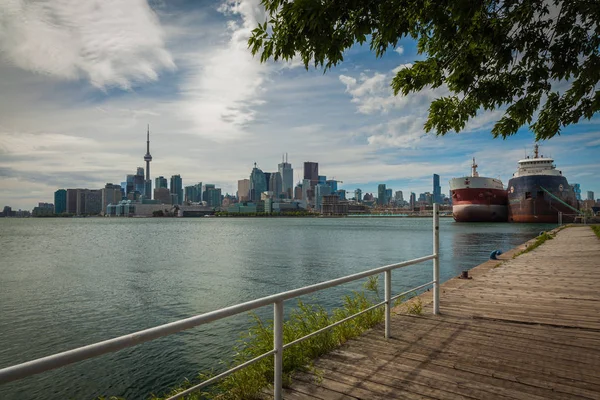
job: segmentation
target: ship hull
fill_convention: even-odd
[[[506,222],[508,219],[507,194],[504,189],[492,188],[476,188],[471,187],[467,188],[457,189],[452,190],[453,214],[455,221],[460,222]]]
[[[508,186],[509,213],[508,218],[510,222],[538,223],[559,223],[559,213],[562,213],[562,222],[573,222],[578,206],[575,195],[565,177],[561,176],[537,175],[530,175],[510,179]]]
[[[507,205],[465,204],[464,204],[462,205],[453,205],[453,217],[455,221],[460,222],[506,222],[508,217]]]

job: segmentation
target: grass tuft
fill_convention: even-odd
[[[544,243],[548,240],[554,239],[554,235],[551,234],[547,232],[544,232],[536,238],[535,242],[528,246],[523,250],[521,252],[517,253],[513,256],[513,259],[525,253],[527,253],[533,250],[538,247]]]
[[[599,239],[600,239],[600,225],[592,225],[591,228],[595,234],[596,234]]]

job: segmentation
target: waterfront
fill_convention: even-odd
[[[0,368],[24,361],[278,292],[431,253],[432,236],[430,219],[375,218],[358,219],[53,219],[0,220],[0,246],[3,256],[0,262],[0,303],[2,307],[0,317]],[[247,326],[248,318],[230,319],[1,387],[3,398],[89,399],[101,394],[141,398],[152,392],[159,393],[201,370],[219,366],[218,360],[225,358],[239,334]],[[458,224],[449,219],[441,219],[441,279],[445,280],[486,260],[491,250],[510,248],[537,235],[546,225],[480,224]],[[412,287],[431,279],[431,263],[424,263],[394,273],[394,291]],[[337,305],[345,291],[359,286],[349,285],[324,292],[318,297],[328,308]],[[265,309],[262,314],[270,315],[271,309]]]

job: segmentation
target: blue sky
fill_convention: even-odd
[[[476,157],[481,175],[501,178],[506,185],[519,159],[532,150],[533,136],[526,128],[507,140],[493,139],[489,130],[502,111],[478,115],[463,133],[437,137],[422,130],[430,100],[445,94],[445,88],[424,91],[404,97],[394,97],[389,86],[395,69],[419,59],[413,41],[407,39],[379,60],[364,45],[349,49],[342,64],[324,74],[321,70],[305,70],[297,62],[261,64],[249,54],[246,43],[251,29],[265,18],[258,0],[199,2],[130,0],[124,1],[77,0],[25,2],[10,0],[0,3],[0,185],[0,204],[29,210],[40,201],[52,202],[55,189],[77,187],[100,188],[107,182],[119,183],[144,162],[146,123],[151,125],[152,176],[181,174],[185,185],[201,182],[218,184],[226,192],[235,193],[237,180],[248,177],[255,160],[264,171],[275,171],[283,153],[288,152],[297,180],[302,172],[302,161],[318,161],[321,174],[344,181],[340,186],[350,192],[359,187],[365,192],[376,191],[377,184],[384,183],[395,190],[420,192],[431,191],[431,174],[439,173],[446,193],[450,178],[467,174],[472,157]],[[542,144],[542,154],[552,156],[570,183],[580,183],[583,191],[592,190],[599,194],[598,172],[600,165],[600,119],[596,118],[564,129],[562,135]]]

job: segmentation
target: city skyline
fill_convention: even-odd
[[[185,185],[208,181],[223,189],[223,193],[235,193],[238,180],[246,178],[255,159],[264,171],[277,172],[282,153],[289,152],[296,185],[303,161],[316,160],[327,174],[345,182],[339,187],[351,191],[359,187],[363,193],[376,193],[380,183],[405,193],[431,191],[431,175],[439,173],[442,193],[447,193],[449,179],[468,174],[471,157],[476,157],[482,176],[500,177],[505,185],[517,166],[517,161],[533,149],[533,136],[525,129],[507,140],[492,139],[489,128],[500,113],[481,113],[461,134],[438,137],[424,133],[422,128],[429,101],[444,94],[443,88],[395,98],[389,86],[393,70],[421,58],[412,39],[403,39],[394,50],[377,61],[365,46],[356,45],[345,56],[345,62],[324,74],[319,69],[306,71],[295,63],[261,63],[250,55],[246,43],[250,29],[264,17],[257,0],[241,0],[238,4],[215,2],[198,5],[187,1],[175,4],[134,2],[122,5],[127,9],[117,19],[101,1],[92,22],[63,3],[51,3],[43,12],[64,14],[66,20],[47,27],[39,15],[15,16],[14,20],[40,18],[40,24],[3,24],[0,29],[6,40],[0,43],[0,92],[0,203],[28,210],[41,201],[51,202],[55,189],[73,187],[102,188],[108,182],[121,182],[124,175],[144,165],[140,145],[148,123],[152,126],[152,178],[180,174]],[[564,129],[562,135],[542,144],[542,154],[553,156],[570,183],[580,183],[582,191],[600,193],[599,171],[600,125],[598,117]],[[58,60],[34,49],[59,48],[66,56]],[[69,32],[83,32],[91,33],[79,42],[61,40]],[[84,57],[87,51],[95,51],[95,63]]]

